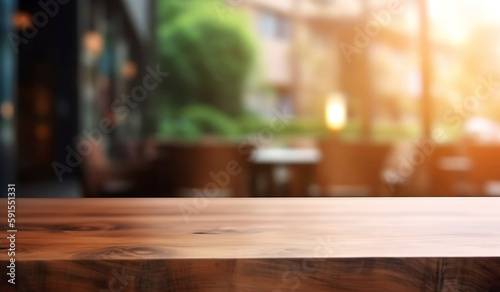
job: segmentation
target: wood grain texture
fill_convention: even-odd
[[[498,291],[500,284],[500,200],[493,198],[373,198],[221,199],[213,198],[206,201],[189,199],[17,199],[17,224],[16,259],[17,285],[12,288],[3,272],[0,291],[281,291],[465,291]],[[5,267],[8,261],[6,235],[3,230],[0,242],[0,265]],[[178,207],[192,210],[188,224]],[[0,203],[0,215],[6,219],[6,201]],[[7,230],[3,223],[0,228]]]

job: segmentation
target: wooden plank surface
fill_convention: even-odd
[[[18,199],[16,206],[16,257],[17,285],[14,289],[4,277],[0,283],[0,291],[282,291],[496,291],[500,285],[500,200],[493,198],[377,198],[215,199]],[[0,265],[7,266],[7,257],[6,224],[1,224]],[[0,213],[7,222],[5,199],[0,205]]]

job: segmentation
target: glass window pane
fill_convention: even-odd
[[[500,20],[497,13],[500,8],[500,2],[493,0],[463,1],[438,0],[429,2],[429,15],[431,27],[432,65],[433,72],[431,88],[431,92],[434,103],[434,129],[443,129],[446,133],[445,141],[450,142],[466,139],[470,139],[477,142],[500,143],[500,128],[499,93],[495,90],[500,70]]]

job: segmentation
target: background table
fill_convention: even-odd
[[[6,234],[2,231],[0,245],[0,264],[3,268],[0,291],[274,291],[395,291],[465,291],[469,292],[500,291],[500,200],[493,198],[365,198],[213,199],[17,199],[16,287],[7,283],[5,267],[8,263]],[[0,205],[0,213],[5,220],[7,207],[5,199]],[[8,230],[5,223],[1,230]]]
[[[313,182],[317,164],[321,161],[321,152],[316,148],[263,148],[255,150],[252,156],[252,162],[253,166],[252,175],[252,194],[263,197],[262,193],[268,196],[281,197],[304,197],[308,192],[308,187]],[[281,187],[276,177],[276,172],[280,169],[286,171],[287,177],[287,183]],[[264,190],[259,190],[258,185],[258,178],[265,178],[268,188]]]

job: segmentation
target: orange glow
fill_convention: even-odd
[[[23,12],[19,11],[21,12],[16,12],[13,16],[13,26],[18,29],[24,29],[30,27],[32,24],[32,16],[30,13],[26,12]]]
[[[35,93],[36,96],[35,107],[37,114],[42,115],[40,116],[45,116],[50,114],[51,107],[50,100],[50,93],[49,93],[47,88],[43,87],[37,87]]]
[[[50,131],[51,133],[49,126],[45,124],[40,124],[36,126],[35,131],[36,136],[38,140],[44,141],[48,139],[50,136]]]
[[[122,76],[128,80],[132,80],[137,76],[138,70],[137,65],[136,63],[132,61],[128,61],[122,65]]]
[[[11,119],[14,115],[14,107],[12,103],[10,102],[4,102],[1,106],[0,112],[2,117],[7,120]]]
[[[96,57],[100,56],[103,50],[104,46],[104,40],[102,36],[99,32],[95,31],[90,31],[85,34],[84,39],[84,45],[85,49],[91,56]]]
[[[345,125],[347,120],[347,113],[346,108],[345,99],[343,95],[339,93],[336,93],[329,96],[327,101],[326,108],[326,121],[328,129],[337,131],[342,129]]]

